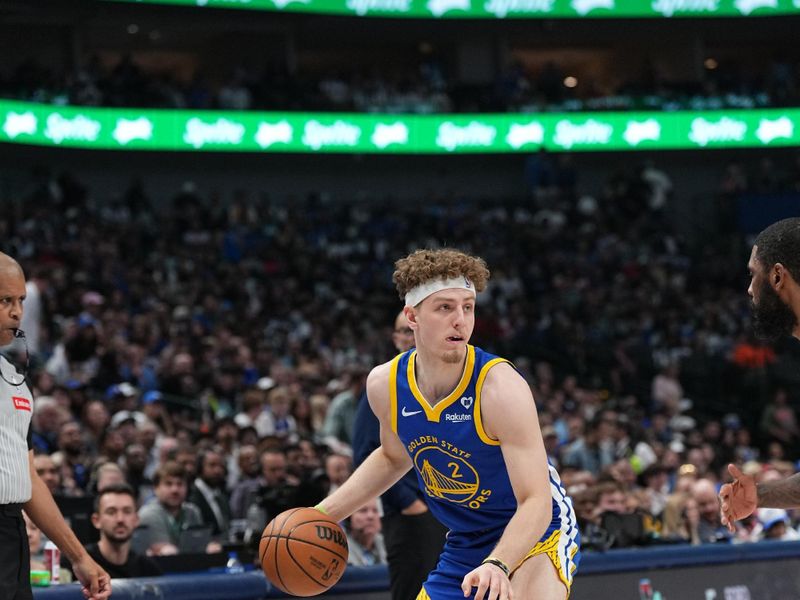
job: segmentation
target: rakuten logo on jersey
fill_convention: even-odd
[[[445,413],[445,421],[458,422],[464,422],[472,420],[472,414],[453,414]]]

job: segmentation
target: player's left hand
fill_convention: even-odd
[[[461,587],[465,597],[469,597],[471,591],[473,587],[478,587],[474,596],[474,600],[512,600],[512,593],[510,581],[501,568],[492,564],[487,563],[480,565],[464,577]]]
[[[731,484],[724,484],[719,491],[721,521],[731,532],[735,531],[734,521],[747,517],[757,509],[757,490],[754,478],[743,473],[733,464],[728,464],[728,471],[734,479]]]
[[[73,570],[82,587],[82,593],[87,600],[107,600],[112,593],[110,577],[87,553],[83,557],[73,563]]]

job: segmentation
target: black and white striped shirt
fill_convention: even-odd
[[[31,497],[31,482],[28,452],[31,447],[30,429],[33,406],[32,394],[22,374],[6,359],[0,356],[0,367],[3,377],[0,378],[0,505],[22,503],[27,502]],[[20,385],[12,385],[8,382],[18,381]]]

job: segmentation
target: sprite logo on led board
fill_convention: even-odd
[[[167,110],[137,111],[123,109],[56,106],[0,99],[0,141],[45,146],[129,150],[296,152],[435,153],[446,154],[489,152],[495,153],[534,152],[542,148],[554,151],[597,151],[747,147],[800,146],[800,108],[714,111],[558,113],[522,114],[470,114],[411,115],[355,113],[300,113]]]

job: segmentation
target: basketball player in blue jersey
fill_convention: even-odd
[[[415,338],[416,347],[373,369],[367,380],[368,400],[381,425],[381,444],[337,491],[316,507],[337,520],[342,520],[414,468],[431,512],[450,530],[438,564],[424,584],[416,600],[457,600],[474,595],[475,600],[566,600],[579,559],[579,535],[571,501],[565,493],[555,470],[548,463],[530,386],[507,360],[496,357],[468,344],[475,324],[476,293],[485,289],[490,274],[483,260],[452,249],[420,250],[398,261],[393,279],[405,305],[404,311]]]

